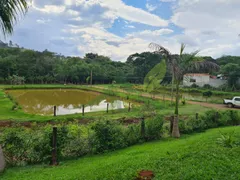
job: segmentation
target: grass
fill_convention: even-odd
[[[216,143],[217,139],[221,136],[220,131],[223,133],[230,133],[235,131],[235,136],[240,138],[240,126],[236,127],[230,127],[218,129],[212,129],[200,134],[196,134],[189,136],[182,136],[181,139],[169,139],[133,146],[132,147],[105,154],[82,158],[75,160],[61,162],[59,166],[53,167],[40,165],[17,168],[13,168],[7,169],[1,177],[2,180],[42,180],[49,179],[59,180],[61,179],[68,180],[87,179],[85,180],[100,179],[117,179],[125,180],[134,179],[138,171],[143,170],[152,170],[155,175],[155,179],[170,179],[174,180],[183,179],[193,179],[197,180],[208,179],[236,180],[240,179],[240,163],[239,158],[240,150],[240,146],[232,148],[223,147]]]
[[[51,89],[62,88],[77,89],[81,89],[95,91],[107,94],[111,93],[111,89],[109,90],[100,89],[95,87],[74,85],[70,85],[66,86],[62,85],[24,85],[18,86],[4,85],[0,85],[0,120],[11,120],[17,122],[27,121],[38,122],[55,121],[62,122],[77,119],[88,119],[93,120],[96,118],[103,117],[107,119],[117,119],[125,117],[130,118],[139,117],[141,113],[139,108],[134,108],[131,112],[127,112],[127,109],[119,110],[115,110],[112,112],[107,113],[103,111],[97,112],[86,113],[84,117],[80,114],[64,115],[55,117],[49,116],[44,116],[32,114],[28,114],[24,112],[24,111],[20,109],[16,110],[12,110],[14,103],[10,99],[6,97],[3,89]],[[164,103],[164,102],[159,100],[151,101],[157,109],[158,113],[164,115],[168,115],[173,113],[173,107],[169,107],[169,102]],[[197,111],[198,113],[204,112],[209,109],[198,105],[187,105],[185,106],[180,106],[180,113],[186,115],[190,115]],[[136,101],[145,102],[145,103],[151,99],[146,97],[141,97],[136,94],[134,95],[127,94],[123,92],[116,92],[112,95],[118,96],[124,99],[128,95],[130,100]]]

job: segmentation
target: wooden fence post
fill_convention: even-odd
[[[56,115],[56,106],[54,106],[54,118]]]
[[[196,112],[196,120],[198,120],[199,116],[198,112],[197,114]]]
[[[130,112],[131,108],[131,103],[129,102],[128,112]]]
[[[217,122],[219,118],[219,112],[216,112],[215,117],[215,122]]]
[[[107,103],[107,114],[109,111],[109,103]]]
[[[85,109],[85,105],[83,105],[82,108],[82,114],[84,117]]]
[[[52,142],[52,156],[51,165],[58,165],[57,158],[57,127],[53,127]]]
[[[141,138],[144,139],[145,139],[145,123],[144,116],[141,120]]]
[[[174,120],[174,116],[171,116],[170,121],[170,134],[172,134],[173,126]]]

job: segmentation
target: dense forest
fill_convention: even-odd
[[[142,83],[146,75],[154,66],[160,62],[162,58],[160,55],[149,52],[144,52],[140,54],[137,53],[129,56],[125,62],[116,62],[107,57],[91,53],[86,54],[84,58],[78,57],[68,57],[56,54],[47,50],[41,52],[15,47],[6,47],[4,48],[0,48],[0,83],[16,84],[19,83],[30,83],[35,84],[39,83],[43,84],[48,83],[61,83],[84,84],[89,84],[91,80],[91,72],[92,74],[92,83],[95,84],[111,83],[115,81],[118,83],[123,83],[127,82],[134,83]],[[221,66],[221,73],[225,74],[228,76],[232,77],[233,84],[240,76],[240,57],[230,56],[224,56],[215,60],[211,57],[203,57],[204,59],[215,62]],[[171,73],[168,72],[165,79],[171,79]]]
[[[84,58],[76,57],[65,57],[46,50],[42,52],[40,52],[18,48],[0,48],[0,83],[11,83],[12,79],[16,79],[16,77],[22,78],[25,83],[68,83],[79,84],[90,83],[90,77],[92,71],[92,80],[93,84],[102,83],[111,83],[115,81],[119,83],[127,82],[138,83],[142,83],[145,76],[161,59],[158,55],[148,52],[140,54],[135,54],[129,57],[125,63],[113,61],[107,57],[91,53],[86,54]]]

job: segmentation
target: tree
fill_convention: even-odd
[[[184,54],[185,45],[183,44],[181,45],[180,52],[179,56],[172,56],[170,52],[165,48],[164,47],[154,43],[152,43],[148,46],[156,51],[154,52],[157,53],[165,57],[166,61],[171,68],[170,68],[172,72],[173,78],[173,85],[174,83],[176,89],[175,104],[175,108],[174,115],[175,113],[173,125],[172,136],[178,138],[180,137],[179,126],[178,127],[179,115],[179,98],[180,100],[179,91],[180,83],[182,82],[184,74],[188,73],[199,72],[199,70],[210,71],[219,69],[218,65],[210,61],[207,61],[199,57],[195,57],[198,53],[198,51],[196,51],[190,54]]]
[[[2,29],[2,31],[4,35],[8,34],[12,34],[13,30],[14,23],[17,21],[17,16],[23,14],[25,14],[28,8],[26,0],[1,0],[0,3],[0,25]]]
[[[228,86],[233,89],[237,88],[239,79],[240,77],[240,65],[232,63],[230,63],[226,64],[227,65],[221,67],[221,73],[222,73],[226,76],[228,77]]]

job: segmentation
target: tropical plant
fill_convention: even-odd
[[[160,83],[161,83],[165,75],[167,70],[166,69],[166,64],[165,60],[161,60],[161,62],[159,63],[148,73],[144,79],[144,87],[147,92],[152,93],[157,89],[160,87]]]
[[[211,61],[207,61],[199,57],[196,57],[199,51],[196,51],[190,54],[184,54],[185,44],[181,44],[180,52],[179,56],[172,55],[169,50],[168,50],[162,46],[159,45],[154,43],[152,43],[148,46],[155,51],[155,53],[159,54],[165,57],[166,61],[172,72],[172,84],[174,84],[176,89],[175,104],[175,110],[174,114],[175,114],[173,125],[172,136],[177,138],[180,137],[178,122],[179,120],[179,101],[180,97],[179,92],[180,83],[182,82],[184,74],[202,71],[206,72],[207,71],[211,71],[218,70],[219,66]]]
[[[16,16],[25,14],[28,8],[26,0],[1,0],[0,3],[0,24],[2,31],[4,35],[13,33],[13,27],[18,18],[18,17]]]

